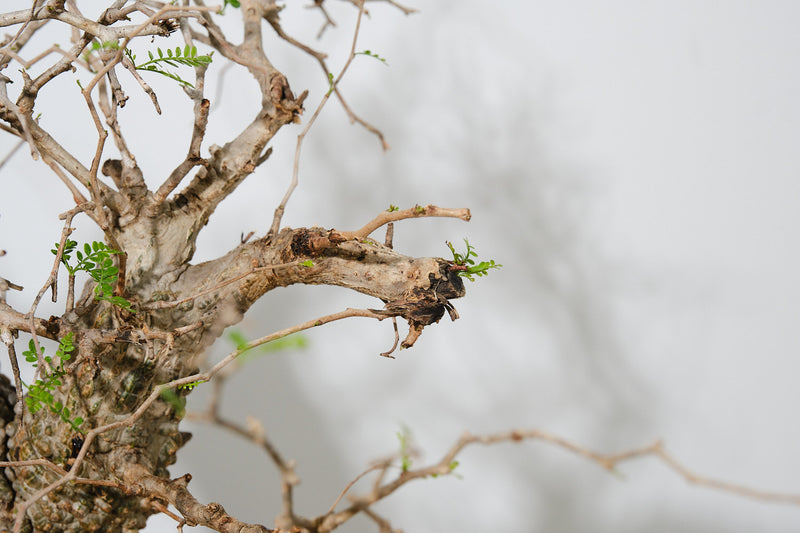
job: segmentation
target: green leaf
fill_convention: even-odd
[[[260,350],[265,353],[280,351],[291,349],[302,349],[308,347],[308,340],[304,335],[297,333],[263,344]]]
[[[162,390],[160,395],[162,399],[172,406],[175,412],[178,417],[182,417],[185,413],[186,398],[178,395],[173,389],[168,388]]]
[[[385,58],[380,57],[378,54],[373,52],[369,50],[365,50],[361,52],[356,52],[355,55],[363,55],[371,57],[378,60],[382,62],[386,65],[388,66],[388,64]]]
[[[35,346],[33,339],[29,340],[28,350],[23,351],[23,355],[28,363],[38,363],[38,358]],[[42,353],[44,353],[44,349],[42,346]]]
[[[228,334],[228,339],[235,345],[237,350],[243,350],[247,348],[248,342],[247,338],[240,330],[232,329]]]
[[[179,385],[177,388],[182,390],[186,390],[190,391],[192,390],[200,384],[206,383],[208,381],[206,380],[196,380],[198,381],[191,382],[183,385]]]
[[[407,472],[412,467],[412,461],[410,456],[412,444],[412,435],[410,430],[407,426],[403,426],[400,432],[396,432],[400,447],[401,466],[403,472]]]

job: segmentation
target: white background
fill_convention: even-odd
[[[241,422],[248,413],[260,418],[283,454],[298,461],[298,511],[311,516],[325,511],[345,484],[373,460],[398,450],[395,432],[408,425],[422,454],[415,465],[437,460],[462,431],[490,432],[516,428],[546,428],[597,451],[616,452],[663,439],[668,450],[696,473],[770,490],[798,493],[798,357],[798,201],[800,197],[800,34],[796,31],[800,8],[796,2],[461,2],[415,3],[422,12],[406,18],[388,5],[372,4],[357,48],[374,50],[389,64],[359,56],[341,87],[354,109],[385,132],[392,149],[387,153],[332,100],[304,144],[299,187],[283,221],[291,226],[359,227],[391,203],[404,207],[425,203],[472,208],[473,221],[415,220],[396,225],[395,248],[412,255],[447,255],[444,243],[468,237],[481,255],[505,266],[468,287],[468,297],[454,302],[463,318],[426,329],[416,346],[391,361],[377,356],[392,343],[391,326],[363,320],[308,333],[309,349],[255,357],[229,385],[224,411]],[[469,449],[460,457],[459,478],[417,481],[376,508],[404,532],[465,531],[797,531],[800,508],[757,502],[689,485],[653,459],[623,465],[619,477],[542,442]],[[23,293],[9,293],[9,303],[25,310],[50,270],[49,247],[59,236],[57,213],[70,208],[70,196],[42,164],[32,162],[23,148],[0,173],[0,275],[27,287]],[[270,524],[278,509],[278,476],[266,457],[251,445],[214,429],[187,424],[195,435],[171,473],[195,475],[190,487],[201,501],[219,501],[238,518]],[[273,156],[213,216],[199,243],[197,261],[217,256],[237,243],[241,232],[264,232],[289,179],[297,126],[280,132]],[[131,80],[122,78],[132,101],[119,114],[150,185],[155,186],[186,153],[191,106],[174,84],[151,79],[166,112],[159,118]],[[376,306],[369,298],[332,288],[293,287],[266,294],[239,328],[250,338],[349,306]],[[88,74],[65,74],[39,97],[43,125],[89,163],[96,141],[74,81]],[[259,98],[249,77],[229,71],[221,95],[214,68],[210,68],[208,95],[214,103],[206,143],[222,144],[254,115]],[[345,3],[330,6],[339,26],[314,42],[322,17],[293,1],[283,14],[286,31],[330,53],[330,65],[338,71],[346,55],[356,11]],[[308,87],[306,120],[328,86],[314,60],[270,40],[270,56],[298,93]],[[367,519],[355,519],[341,531],[377,531]],[[170,519],[157,517],[147,531],[174,531]],[[84,241],[98,236],[84,218],[77,233]],[[207,390],[195,391],[189,406],[202,410]],[[230,343],[220,342],[211,358],[227,353]],[[45,305],[39,314],[57,313],[60,307]],[[4,151],[16,141],[0,137]]]

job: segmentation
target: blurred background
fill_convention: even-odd
[[[228,382],[222,412],[236,421],[255,416],[284,455],[297,461],[297,511],[310,516],[325,512],[349,481],[375,460],[399,451],[397,433],[407,426],[419,451],[415,466],[436,462],[464,430],[480,433],[529,428],[546,429],[599,452],[614,453],[663,439],[668,450],[694,473],[768,490],[799,494],[798,356],[800,193],[800,4],[789,1],[568,2],[408,1],[421,12],[408,16],[384,2],[371,3],[357,44],[387,60],[358,56],[340,87],[354,111],[383,131],[392,148],[384,154],[375,136],[349,121],[337,101],[330,101],[303,144],[299,188],[289,204],[283,224],[356,229],[390,205],[432,204],[472,208],[472,222],[438,219],[405,221],[395,226],[394,248],[409,255],[447,257],[446,239],[459,247],[466,236],[484,259],[494,259],[505,267],[467,286],[467,298],[453,301],[462,319],[427,328],[416,345],[393,360],[378,357],[394,340],[390,323],[343,321],[306,334],[307,348],[253,356]],[[617,532],[798,531],[800,507],[758,502],[690,485],[653,458],[623,464],[617,476],[545,442],[467,448],[459,458],[458,476],[411,483],[374,509],[405,532]],[[0,170],[0,273],[27,290],[8,293],[9,304],[26,310],[51,268],[50,246],[61,234],[57,214],[72,207],[67,189],[23,148]],[[279,475],[266,456],[253,445],[213,427],[186,422],[194,435],[170,473],[193,473],[192,491],[201,501],[219,501],[236,518],[270,525],[280,509]],[[273,156],[220,207],[199,239],[197,262],[216,257],[237,244],[242,233],[264,234],[290,179],[296,136],[303,126],[292,126],[277,135]],[[119,114],[123,129],[151,187],[159,183],[184,156],[192,124],[191,103],[170,80],[150,79],[165,112],[159,117],[131,79],[125,79],[130,102]],[[248,339],[350,306],[375,307],[377,301],[333,287],[291,287],[268,293],[237,327]],[[223,144],[252,118],[260,100],[252,79],[216,58],[206,77],[212,109],[205,145]],[[90,78],[80,71],[47,85],[37,104],[43,126],[88,164],[97,138],[74,80]],[[315,40],[324,18],[301,2],[288,2],[282,17],[286,32],[329,54],[329,67],[338,73],[349,49],[357,10],[345,1],[327,6],[338,25]],[[286,74],[296,94],[308,88],[306,121],[329,86],[324,74],[310,57],[271,37],[266,44],[271,61]],[[359,516],[340,529],[350,533],[377,531],[375,523]],[[174,531],[176,523],[163,516],[151,518],[147,533]],[[200,387],[190,396],[189,409],[203,410],[210,387]],[[100,237],[87,218],[77,220],[79,241]],[[232,343],[222,338],[208,356],[213,361],[231,351]],[[31,47],[26,57],[67,35],[65,30]],[[225,23],[235,41],[237,11],[229,7]],[[86,14],[100,13],[102,2],[78,2]],[[44,303],[39,314],[59,313],[63,306]],[[17,142],[0,136],[0,157]],[[141,39],[133,49],[142,54],[154,46]]]

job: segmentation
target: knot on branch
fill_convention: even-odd
[[[307,95],[307,91],[304,91],[299,97],[295,98],[287,80],[283,74],[276,72],[271,77],[269,81],[269,97],[272,103],[278,110],[291,113],[291,123],[299,123],[299,116],[303,110],[303,103]]]
[[[303,231],[299,231],[294,234],[291,244],[291,251],[296,256],[309,256],[332,255],[337,246],[347,240],[347,239],[335,230],[332,229],[324,233],[312,230]]]
[[[285,263],[296,262],[304,266],[274,274],[286,278],[278,280],[278,284],[305,283],[343,286],[380,299],[385,305],[384,309],[373,311],[383,316],[405,318],[410,326],[410,332],[402,347],[412,346],[425,326],[438,322],[447,312],[452,320],[458,319],[458,314],[449,300],[465,296],[465,290],[462,278],[450,268],[451,262],[441,258],[416,258],[403,255],[386,246],[366,238],[349,238],[348,234],[320,228],[301,228],[287,231],[292,234],[280,259]]]
[[[417,285],[406,292],[403,297],[386,303],[384,311],[393,316],[401,316],[407,320],[410,328],[407,337],[400,345],[404,348],[409,348],[414,344],[421,334],[424,327],[439,322],[446,310],[452,322],[460,317],[453,305],[449,302],[449,298],[457,298],[465,295],[465,288],[460,277],[451,273],[444,262],[438,274],[428,273],[429,286]]]

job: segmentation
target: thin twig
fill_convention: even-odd
[[[3,325],[0,329],[0,337],[7,348],[8,353],[14,379],[16,396],[15,419],[17,427],[21,428],[23,419],[23,390],[18,361],[16,355],[13,336],[10,330]]]
[[[154,91],[146,81],[140,75],[133,64],[127,56],[123,56],[121,63],[131,74],[143,90],[150,98],[156,110],[157,114],[161,115],[162,113],[157,97]]]
[[[349,57],[339,74],[331,83],[331,89],[324,95],[315,111],[303,131],[298,135],[293,166],[292,177],[290,185],[275,212],[272,224],[269,231],[268,235],[277,235],[280,229],[281,220],[287,204],[291,196],[298,184],[300,154],[303,141],[308,132],[323,108],[355,57],[355,49],[360,28],[362,18],[364,11],[364,0],[361,0]]]
[[[83,210],[81,205],[65,213],[65,221],[62,232],[53,266],[47,280],[36,296],[28,313],[29,329],[33,339],[37,357],[37,363],[36,376],[41,375],[43,371],[49,371],[49,367],[43,357],[43,353],[40,345],[35,325],[35,312],[43,296],[47,290],[52,288],[53,296],[55,301],[56,295],[56,286],[58,270],[61,262],[66,241],[68,237],[74,229],[70,226],[74,216]]]
[[[280,24],[277,12],[273,12],[270,16],[266,17],[268,21],[280,38],[315,58],[319,64],[325,76],[328,77],[330,72],[325,60],[327,55],[312,48],[304,44],[286,33]],[[334,84],[333,91],[348,116],[351,123],[357,123],[378,137],[384,151],[388,150],[390,147],[381,131],[354,113],[346,101],[337,84]],[[320,9],[327,15],[321,5],[319,5]]]
[[[320,524],[318,531],[322,533],[331,531],[360,512],[366,511],[370,506],[386,497],[412,480],[452,474],[458,464],[456,458],[466,447],[474,444],[491,445],[507,442],[518,443],[527,440],[539,440],[549,443],[592,461],[612,472],[622,463],[635,459],[646,457],[655,457],[688,482],[744,497],[776,503],[784,503],[800,505],[800,495],[764,491],[695,474],[665,451],[661,442],[615,454],[603,454],[576,444],[562,437],[543,430],[514,430],[495,434],[481,435],[463,434],[438,462],[429,466],[402,471],[396,478],[386,483],[376,484],[371,492],[353,499],[350,506],[339,512],[329,512],[313,520]],[[366,472],[375,470],[374,466]]]
[[[382,356],[394,359],[394,356],[390,355],[396,350],[399,342],[399,334],[396,317],[392,317],[393,326],[394,332],[394,342],[391,348],[387,351],[380,354]]]
[[[465,208],[458,209],[448,208],[442,208],[432,205],[426,206],[416,206],[410,209],[393,211],[385,211],[381,213],[371,221],[361,228],[355,231],[347,232],[340,232],[342,236],[347,239],[364,238],[368,237],[371,233],[382,226],[391,222],[412,218],[429,217],[443,217],[458,218],[468,222],[471,218],[470,210]]]
[[[21,147],[25,144],[25,140],[19,140],[12,148],[0,161],[0,169],[2,169],[6,164]]]
[[[195,118],[193,131],[188,154],[182,163],[172,172],[168,178],[159,188],[156,192],[154,197],[155,201],[159,203],[164,201],[171,192],[178,186],[180,182],[193,167],[204,162],[200,156],[200,149],[205,133],[208,120],[210,104],[209,100],[203,98],[195,101],[194,112]]]
[[[88,201],[73,182],[64,173],[55,161],[50,156],[45,153],[42,153],[42,159],[51,169],[57,176],[67,187],[71,192],[76,205],[84,204]]]

